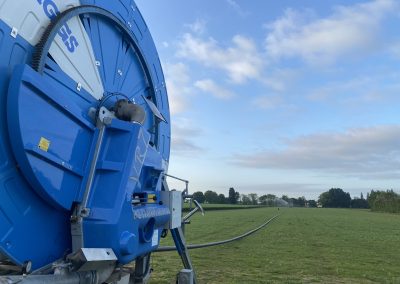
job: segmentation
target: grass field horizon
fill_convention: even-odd
[[[204,217],[197,215],[192,220],[192,224],[187,227],[187,243],[194,244],[222,240],[241,234],[259,225],[276,214],[281,214],[269,227],[243,240],[233,243],[220,246],[190,251],[199,283],[400,283],[400,252],[399,248],[400,232],[400,215],[381,213],[374,213],[367,210],[311,208],[281,208],[278,212],[277,208],[253,208],[253,209],[208,211]],[[154,253],[152,263],[154,270],[150,283],[174,283],[175,276],[182,266],[176,252]],[[162,240],[161,245],[171,245],[173,241],[169,238]]]

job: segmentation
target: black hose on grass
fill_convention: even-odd
[[[236,237],[221,241],[201,244],[197,244],[187,245],[188,250],[189,249],[195,249],[216,246],[232,242],[242,239],[251,235],[260,230],[268,225],[279,216],[279,214],[274,216],[261,225],[256,228]],[[163,246],[165,247],[160,247],[154,252],[160,252],[175,251],[177,247],[173,246]]]

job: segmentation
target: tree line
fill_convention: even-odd
[[[323,193],[319,197],[319,202],[323,207],[340,208],[369,208],[373,211],[380,212],[396,213],[400,213],[400,195],[392,190],[381,191],[379,190],[372,190],[368,193],[366,198],[364,198],[362,192],[360,198],[351,199],[349,193],[345,193],[342,189],[338,188],[333,188],[328,191]]]
[[[312,207],[317,207],[317,202],[314,200],[308,200],[304,197],[293,198],[286,195],[279,197],[273,194],[259,195],[255,193],[245,194],[241,194],[232,187],[228,190],[228,195],[220,194],[214,191],[208,190],[203,193],[202,191],[197,191],[193,193],[193,198],[201,203],[216,204],[233,204],[250,205],[277,206]]]
[[[372,211],[384,212],[393,213],[400,213],[400,195],[393,191],[394,190],[380,191],[376,191],[372,190],[367,196],[367,200],[370,207]]]
[[[351,198],[350,194],[348,192],[344,192],[341,188],[332,188],[329,190],[320,194],[318,200],[308,200],[304,197],[293,198],[286,195],[279,197],[273,194],[258,195],[255,193],[245,194],[241,194],[232,187],[230,187],[227,196],[210,190],[204,192],[198,191],[193,194],[194,199],[201,203],[218,204],[231,204],[252,205],[275,206],[280,207],[284,206],[295,207],[314,207],[337,208],[356,208],[367,209],[369,208],[373,211],[377,211],[395,213],[400,213],[400,195],[392,190],[382,191],[373,190],[367,194],[365,199],[363,193],[358,197]]]
[[[322,207],[329,208],[362,208],[366,209],[370,207],[369,206],[368,202],[364,197],[362,192],[360,197],[356,197],[352,199],[349,193],[344,191],[340,188],[331,188],[330,190],[322,193],[319,197],[318,202]]]

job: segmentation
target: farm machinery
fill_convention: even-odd
[[[0,0],[0,257],[0,283],[146,283],[150,274],[150,254],[158,248],[161,237],[170,231],[185,268],[180,274],[179,283],[195,283],[195,277],[182,231],[182,199],[187,197],[187,190],[182,192],[169,190],[166,180],[170,153],[170,114],[166,87],[158,55],[150,33],[133,0]],[[126,266],[134,261],[135,266]]]

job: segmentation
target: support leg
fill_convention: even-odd
[[[132,278],[134,278],[132,283],[137,284],[145,284],[149,282],[151,271],[150,262],[150,258],[151,258],[150,254],[147,254],[147,255],[137,258],[135,262],[135,272]]]
[[[186,241],[183,232],[181,228],[174,228],[176,229],[171,229],[171,234],[175,243],[179,255],[180,255],[183,265],[185,269],[188,269],[193,271],[193,276],[192,283],[196,284],[196,278],[193,266],[190,259],[189,252],[186,245]]]

